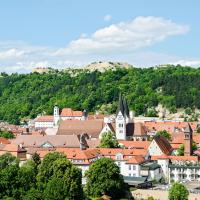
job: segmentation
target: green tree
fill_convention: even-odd
[[[179,183],[177,183],[177,182],[173,184],[169,191],[169,200],[188,200],[188,197],[189,193],[187,189],[183,184]]]
[[[19,160],[15,157],[8,153],[1,156],[0,157],[0,199],[2,199],[5,197],[13,197],[18,199],[20,197],[20,193],[17,188],[18,188],[18,173],[20,169],[19,166]]]
[[[171,140],[171,135],[168,131],[164,130],[160,131],[159,130],[156,134],[156,136],[162,136],[166,138],[167,140]]]
[[[108,195],[114,199],[118,199],[124,195],[125,189],[123,178],[120,174],[120,170],[118,166],[114,163],[114,161],[108,158],[102,158],[92,163],[94,164],[90,165],[89,169],[86,173],[87,182],[86,185],[86,193],[88,197],[100,197],[104,194]]]
[[[197,133],[200,133],[200,127],[197,128]]]
[[[183,156],[184,155],[184,151],[185,147],[184,144],[181,144],[178,150],[177,151],[177,155],[179,156]],[[192,150],[196,150],[197,148],[197,146],[195,142],[193,142],[192,145]]]
[[[1,131],[0,129],[0,137],[1,137],[5,138],[10,139],[14,138],[14,134],[12,132],[6,131]]]
[[[43,192],[39,191],[38,189],[32,188],[30,190],[26,192],[26,193],[23,197],[22,199],[25,200],[43,200]]]
[[[38,182],[39,189],[44,192],[44,198],[45,200],[70,199],[74,200],[79,199],[83,199],[82,179],[82,175],[80,169],[79,169],[73,165],[70,161],[66,159],[66,156],[60,153],[54,152],[55,153],[50,153],[45,156],[41,165],[39,165],[37,178]]]
[[[154,200],[154,199],[151,195],[149,198],[148,196],[148,200]]]
[[[103,134],[99,147],[102,148],[115,148],[119,147],[119,144],[117,140],[115,135],[111,132],[109,131],[110,132],[103,133]]]

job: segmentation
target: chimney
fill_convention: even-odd
[[[192,138],[193,131],[189,123],[188,123],[184,131],[184,155],[187,156],[191,156],[193,152],[192,153],[192,148],[193,136]]]
[[[87,143],[86,139],[89,139],[89,136],[85,133],[84,133],[80,135],[80,149],[82,150],[86,150],[88,146]]]

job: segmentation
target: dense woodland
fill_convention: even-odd
[[[159,102],[172,112],[176,112],[176,108],[200,108],[200,68],[194,68],[168,65],[167,67],[145,68],[134,68],[126,69],[118,68],[115,70],[108,70],[104,72],[94,71],[92,72],[80,69],[65,71],[52,70],[51,72],[42,74],[37,73],[23,74],[13,74],[9,75],[2,73],[0,77],[0,119],[11,123],[18,124],[27,118],[33,118],[41,113],[52,114],[54,104],[57,103],[61,108],[66,107],[81,110],[85,109],[89,112],[93,112],[100,109],[102,112],[115,113],[119,94],[121,92],[127,99],[131,110],[134,110],[136,115],[143,115],[150,116],[155,114],[153,109]]]

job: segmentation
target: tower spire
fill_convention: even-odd
[[[188,123],[184,131],[184,137],[185,135],[184,140],[184,155],[187,156],[191,156],[192,154],[192,149],[193,135],[192,136],[193,132],[193,131],[189,123]]]

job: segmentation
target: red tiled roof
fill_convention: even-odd
[[[0,138],[0,144],[10,144],[10,141],[8,139],[1,137]]]
[[[98,148],[82,150],[79,148],[61,148],[49,149],[49,150],[38,148],[40,149],[37,148],[36,147],[34,152],[34,149],[29,150],[28,153],[32,154],[36,151],[40,156],[42,158],[47,154],[53,151],[55,151],[63,153],[67,156],[67,158],[73,161],[80,160],[84,161],[83,162],[79,162],[79,164],[88,164],[98,157],[99,156],[103,156],[108,157],[114,160],[116,160],[116,155],[120,152],[123,156],[122,160],[126,160],[127,161],[133,158],[134,157],[141,157],[139,156],[145,157],[148,152],[146,151],[148,150],[140,149],[136,149],[132,150],[128,149],[119,149],[121,148],[116,149],[112,149]],[[137,162],[141,161],[141,158],[136,158]]]
[[[183,144],[184,142],[184,133],[177,133],[179,134],[174,134],[173,139],[171,143],[176,144]],[[198,133],[194,133],[192,134],[193,140],[194,142],[198,144],[200,143],[200,134]]]
[[[82,111],[74,111],[70,108],[63,108],[61,113],[61,117],[82,117],[83,114]]]
[[[176,127],[177,129],[178,127],[179,131],[183,131],[184,129],[188,124],[188,122],[173,122],[169,121],[159,122],[151,121],[148,121],[144,122],[144,124],[150,132],[151,131],[158,131],[165,130],[172,134],[172,132],[173,134]],[[189,122],[189,123],[194,131],[195,129],[196,131],[197,126],[197,122]]]
[[[35,122],[53,122],[54,119],[52,115],[43,115],[45,116],[41,116],[37,118],[36,118]]]
[[[178,160],[176,161],[198,161],[199,160],[198,156],[174,156],[163,155],[159,156],[151,156],[151,160],[165,159],[169,159],[174,161]]]
[[[129,164],[140,164],[144,162],[145,162],[145,161],[144,157],[140,156],[136,156],[132,157],[132,158],[128,160],[129,161],[125,163]]]
[[[131,148],[135,149],[133,148],[140,149],[148,149],[149,146],[151,142],[149,141],[131,141],[119,140],[119,142],[118,140],[119,144],[123,144],[126,148],[133,149]]]

